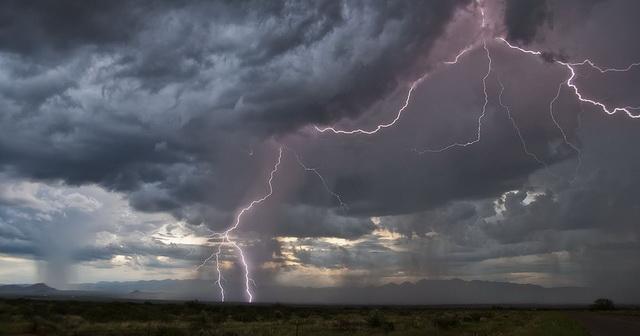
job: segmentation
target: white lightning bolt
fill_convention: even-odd
[[[488,66],[487,71],[485,75],[482,80],[483,86],[483,91],[485,100],[482,108],[482,112],[478,118],[478,125],[475,139],[464,143],[454,143],[438,149],[413,150],[419,154],[423,154],[428,152],[433,153],[438,153],[443,152],[455,147],[466,147],[475,144],[481,140],[482,126],[482,121],[486,114],[486,110],[488,103],[488,96],[486,80],[490,76],[492,69],[492,59],[488,48],[485,41],[483,41],[483,47],[486,53]]]
[[[349,135],[358,134],[371,135],[376,133],[383,129],[393,126],[399,121],[403,112],[409,105],[413,91],[426,79],[427,79],[430,73],[428,71],[410,84],[404,103],[396,113],[395,117],[390,122],[378,125],[374,128],[369,130],[363,129],[342,130],[331,127],[325,127],[313,126],[317,131],[322,133],[329,132],[336,134],[342,134]],[[461,57],[462,57],[468,52],[475,49],[475,45],[471,44],[462,49],[455,57],[452,61],[446,61],[442,64],[449,65],[457,64]],[[481,28],[485,28],[486,24],[485,12],[480,0],[474,1],[480,10],[481,18]],[[488,54],[485,41],[483,41],[484,47]]]
[[[553,107],[556,101],[559,99],[562,88],[565,85],[563,81],[559,86],[556,94],[550,102],[549,106],[549,110],[550,116],[553,122],[560,132],[563,138],[565,144],[574,150],[578,155],[577,160],[578,160],[575,171],[577,172],[582,163],[582,153],[580,149],[576,145],[569,141],[566,133],[562,126],[558,122],[553,112],[554,111]]]
[[[630,65],[624,68],[603,68],[595,64],[591,61],[591,60],[587,59],[586,60],[576,63],[567,63],[568,65],[573,66],[577,66],[588,65],[594,69],[598,70],[600,73],[617,72],[625,72],[629,71],[633,68],[640,65],[640,62],[630,64]]]
[[[256,206],[268,199],[273,193],[273,180],[275,175],[278,170],[282,160],[283,148],[279,146],[277,160],[273,168],[270,173],[269,178],[267,182],[268,186],[268,192],[262,197],[252,201],[240,210],[236,216],[232,226],[222,232],[214,233],[209,237],[213,238],[215,237],[221,240],[218,244],[217,251],[212,254],[200,265],[195,269],[199,269],[215,257],[217,274],[217,283],[219,287],[221,295],[221,301],[224,302],[225,300],[224,288],[222,282],[222,272],[220,266],[220,255],[222,251],[222,245],[232,245],[238,252],[244,273],[245,291],[249,302],[253,302],[253,296],[250,285],[252,281],[248,264],[242,249],[236,242],[231,240],[230,234],[238,228],[241,222],[242,216],[246,213],[250,211]]]
[[[561,83],[558,88],[557,92],[553,99],[550,101],[549,108],[550,116],[553,122],[560,132],[563,137],[565,144],[572,148],[575,151],[579,154],[580,154],[580,149],[575,145],[571,142],[569,141],[566,133],[562,126],[559,123],[555,117],[553,107],[556,101],[559,99],[562,88],[564,83]]]
[[[332,190],[328,185],[325,178],[320,173],[317,168],[311,168],[305,165],[302,160],[298,153],[288,148],[288,149],[292,151],[298,163],[305,171],[312,172],[319,178],[324,187],[326,191],[330,194],[339,202],[340,206],[346,210],[348,210],[348,204],[344,203],[341,196],[337,193]]]
[[[640,114],[635,114],[631,111],[638,109],[638,108],[630,106],[620,107],[611,107],[601,102],[591,98],[586,98],[585,96],[574,82],[576,75],[576,71],[574,67],[586,64],[599,71],[602,73],[613,72],[626,72],[631,70],[636,66],[640,65],[640,63],[634,63],[624,68],[605,68],[595,65],[595,63],[588,59],[581,62],[575,63],[571,63],[554,60],[554,63],[564,66],[569,71],[570,75],[564,84],[571,88],[578,100],[584,103],[588,103],[599,108],[609,115],[615,114],[619,112],[623,112],[629,117],[633,119],[640,119]],[[497,40],[501,41],[510,48],[525,53],[539,56],[543,54],[541,51],[529,50],[513,45],[503,38],[497,38]]]
[[[463,56],[468,52],[474,49],[474,45],[470,45],[466,47],[459,52],[452,61],[447,61],[443,62],[444,64],[449,65],[453,65],[458,63],[459,59]]]
[[[374,129],[370,130],[361,129],[345,130],[340,130],[333,127],[329,127],[321,128],[317,126],[314,126],[316,130],[322,133],[327,132],[331,132],[335,134],[363,134],[370,135],[374,134],[383,129],[393,126],[400,118],[405,109],[407,108],[410,102],[412,94],[416,87],[423,81],[428,77],[429,73],[425,73],[425,74],[413,82],[411,84],[406,96],[405,101],[403,105],[397,112],[395,118],[391,121],[387,123],[378,125]]]
[[[481,0],[476,0],[476,4],[478,7],[480,11],[481,15],[481,28],[485,28],[487,24],[486,23],[486,17],[484,8],[482,5]]]
[[[499,77],[498,82],[501,88],[500,92],[498,97],[499,103],[504,109],[521,143],[524,153],[529,156],[548,170],[548,165],[535,154],[529,150],[525,140],[522,134],[520,129],[512,115],[509,106],[503,103],[502,99],[505,88]]]
[[[570,75],[566,81],[560,83],[556,95],[550,103],[549,108],[551,119],[561,133],[565,144],[572,148],[578,155],[576,169],[576,175],[582,163],[582,154],[580,148],[568,140],[567,135],[565,131],[556,119],[553,110],[554,103],[558,100],[563,86],[565,85],[570,88],[577,99],[583,103],[587,103],[599,108],[608,115],[613,115],[619,112],[626,114],[629,118],[636,119],[640,118],[640,114],[634,114],[633,111],[639,109],[638,107],[630,106],[621,107],[609,106],[592,98],[587,98],[580,90],[578,86],[574,81],[577,76],[575,67],[587,65],[603,74],[611,72],[626,72],[630,71],[635,67],[640,65],[640,62],[633,63],[623,68],[605,68],[595,64],[592,60],[587,59],[581,62],[565,62],[558,60],[552,61],[564,67],[569,71]],[[501,41],[510,48],[528,54],[540,56],[544,53],[536,50],[529,50],[512,44],[503,38],[496,38]]]
[[[640,62],[632,64],[624,68],[605,68],[597,65],[587,58],[583,62],[571,63],[555,60],[553,62],[566,68],[570,74],[567,80],[561,83],[555,96],[549,103],[549,112],[552,120],[561,133],[565,143],[578,153],[578,163],[577,170],[581,162],[581,154],[580,149],[569,141],[565,131],[555,118],[553,106],[560,96],[562,88],[566,83],[580,102],[587,103],[600,108],[609,115],[622,112],[632,119],[640,119],[640,113],[634,113],[639,107],[629,106],[619,107],[607,105],[583,94],[575,82],[577,66],[588,66],[602,73],[631,71],[635,66],[640,66]],[[283,147],[279,147],[277,161],[271,171],[268,181],[268,192],[262,197],[251,202],[239,211],[232,226],[225,231],[211,234],[211,238],[219,239],[216,252],[210,255],[198,268],[202,267],[215,257],[217,274],[217,282],[221,295],[221,301],[225,300],[222,272],[220,265],[220,258],[223,245],[229,245],[237,251],[244,270],[245,289],[249,302],[253,302],[253,296],[250,285],[253,280],[250,278],[249,267],[242,248],[229,236],[239,227],[243,215],[270,197],[273,192],[273,179],[282,161]],[[484,96],[485,98],[481,113],[478,119],[478,126],[475,138],[465,143],[454,143],[439,149],[429,149],[420,151],[414,150],[421,154],[428,152],[442,152],[455,147],[465,147],[475,144],[481,140],[483,122],[488,104],[487,80],[492,73],[492,58],[485,39],[487,22],[481,0],[475,0],[481,15],[482,44],[488,61],[488,69],[482,80]],[[393,126],[398,122],[410,103],[415,89],[428,78],[429,73],[424,73],[417,79],[410,83],[403,105],[398,109],[393,119],[389,122],[380,124],[370,129],[359,129],[343,130],[332,127],[324,127],[314,126],[318,132],[351,135],[357,134],[372,135],[382,130]],[[501,89],[498,99],[500,104],[505,110],[520,140],[524,152],[539,163],[547,168],[547,164],[529,150],[520,130],[508,106],[504,104],[502,98],[504,90],[504,86],[498,77]],[[339,195],[330,189],[325,179],[316,168],[307,167],[298,154],[294,152],[298,164],[306,171],[313,172],[321,181],[325,189],[338,200],[341,206],[347,207]],[[511,44],[505,38],[497,38],[510,48],[526,54],[542,56],[543,51],[530,50]],[[471,44],[460,51],[453,60],[442,62],[446,65],[456,65],[465,54],[475,49],[477,45]]]

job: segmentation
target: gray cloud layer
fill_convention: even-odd
[[[10,2],[5,12],[22,19],[5,25],[2,34],[8,42],[3,44],[4,82],[1,87],[3,108],[0,164],[17,174],[40,179],[61,179],[71,184],[98,183],[110,189],[132,192],[132,204],[140,209],[150,211],[168,210],[185,217],[185,208],[201,202],[226,210],[236,207],[243,191],[248,185],[241,182],[256,173],[255,164],[237,156],[244,155],[255,142],[316,122],[326,122],[361,113],[376,100],[396,87],[403,74],[412,68],[414,55],[426,52],[440,33],[456,6],[465,2],[437,1],[422,4],[317,2],[312,4],[276,3],[177,3],[170,5],[160,2],[94,4],[71,1],[42,6],[28,2]],[[25,39],[13,39],[19,30]]]

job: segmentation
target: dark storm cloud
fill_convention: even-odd
[[[59,53],[67,53],[78,47],[87,46],[103,46],[111,44],[127,42],[135,31],[143,25],[144,16],[154,7],[151,1],[144,3],[134,3],[126,1],[76,1],[70,0],[41,2],[37,1],[30,1],[11,0],[3,2],[0,17],[0,45],[3,51],[16,53],[27,57],[36,56],[48,56]]]
[[[611,278],[611,274],[636,274],[639,269],[628,262],[629,256],[637,252],[640,235],[637,224],[640,208],[635,200],[635,191],[640,187],[637,175],[640,157],[632,149],[638,140],[637,125],[623,117],[607,118],[595,109],[582,115],[582,127],[579,132],[582,140],[582,163],[578,171],[574,172],[576,160],[571,160],[551,168],[551,172],[539,171],[535,179],[553,179],[552,175],[563,170],[568,171],[566,183],[542,185],[536,183],[505,193],[501,198],[464,202],[456,201],[429,211],[409,215],[384,217],[381,225],[406,237],[428,237],[429,245],[439,242],[439,247],[430,250],[429,266],[446,270],[445,275],[474,276],[479,272],[488,276],[494,271],[503,277],[521,272],[538,272],[552,274],[557,278],[568,277],[573,282],[600,288],[619,288],[617,295],[623,292],[639,294],[630,277]],[[402,269],[409,272],[416,267],[405,259]]]
[[[549,7],[548,0],[507,0],[505,8],[505,23],[507,30],[507,39],[524,44],[530,43],[536,35],[538,28],[549,20]]]
[[[635,223],[640,210],[634,196],[635,192],[640,186],[637,172],[640,167],[640,156],[625,154],[637,140],[637,133],[634,125],[626,122],[621,118],[610,121],[599,120],[598,115],[589,115],[585,121],[583,133],[596,132],[600,135],[596,138],[584,137],[586,151],[583,158],[583,164],[575,183],[563,185],[535,198],[531,203],[524,205],[521,201],[525,195],[521,192],[511,194],[506,197],[503,204],[506,210],[503,214],[505,218],[494,224],[488,224],[488,232],[497,239],[503,241],[519,241],[528,237],[537,232],[549,230],[565,231],[580,230],[591,230],[598,231],[603,235],[610,235],[638,239],[638,229]]]
[[[396,127],[375,136],[356,140],[342,136],[322,136],[320,140],[308,139],[300,145],[306,148],[303,157],[307,159],[307,165],[318,167],[332,179],[331,183],[349,206],[348,213],[363,216],[397,215],[423,211],[446,205],[450,201],[480,199],[500,196],[504,191],[516,189],[527,183],[529,174],[543,167],[525,153],[505,109],[498,104],[499,85],[498,76],[505,86],[503,102],[509,106],[529,149],[550,166],[571,158],[576,154],[562,141],[561,134],[549,118],[548,109],[557,89],[547,83],[565,80],[558,68],[534,57],[514,57],[510,50],[499,44],[489,44],[495,68],[487,80],[488,102],[481,133],[481,141],[471,146],[454,148],[445,152],[416,154],[415,149],[438,149],[455,142],[464,143],[475,139],[478,119],[484,100],[482,79],[487,70],[487,59],[482,50],[473,51],[458,65],[433,74],[430,79],[415,90],[415,97]],[[564,111],[567,121],[565,128],[569,138],[575,141],[576,104],[569,99],[561,99],[555,109]],[[308,198],[311,193],[306,192],[298,197]],[[397,107],[391,103],[386,112]],[[530,79],[525,82],[521,81],[522,76]],[[397,97],[404,98],[404,91]]]
[[[40,4],[33,2],[9,2],[4,13],[12,19],[3,21],[1,50],[4,67],[0,95],[3,110],[0,140],[0,165],[17,175],[44,180],[60,179],[70,184],[98,183],[112,190],[131,192],[132,204],[143,211],[168,211],[194,222],[213,219],[204,217],[234,209],[257,179],[253,178],[266,164],[246,156],[246,152],[271,150],[255,143],[309,124],[358,115],[391,90],[417,65],[414,55],[427,52],[443,30],[454,10],[469,1],[437,1],[416,3],[380,2],[373,3],[321,1],[308,4],[279,2],[213,2],[167,3],[158,1],[97,3],[72,1]],[[12,38],[22,31],[23,39]],[[259,158],[270,160],[263,152]],[[55,66],[48,61],[57,59]]]
[[[276,235],[300,237],[339,237],[349,239],[354,239],[363,235],[370,233],[375,227],[368,218],[341,216],[332,211],[328,211],[324,208],[319,208],[308,206],[300,205],[298,206],[285,208],[273,221],[278,224],[274,230]],[[256,227],[255,230],[260,230],[260,227]],[[258,212],[257,216],[261,216]]]
[[[592,54],[612,64],[627,64],[636,59],[632,5],[611,1],[506,1],[505,17],[508,39],[520,44],[536,42],[550,51],[547,61],[509,49],[488,39],[494,70],[487,78],[488,103],[479,144],[442,153],[415,152],[473,140],[484,99],[482,81],[488,61],[481,47],[466,54],[456,66],[444,67],[428,62],[436,42],[447,45],[452,37],[444,31],[456,11],[472,2],[436,0],[427,2],[376,1],[256,2],[5,2],[0,19],[0,168],[10,181],[33,180],[77,186],[95,183],[107,190],[121,192],[132,207],[147,214],[165,212],[191,224],[205,224],[214,230],[229,226],[238,207],[267,192],[266,178],[275,161],[279,142],[287,145],[271,199],[245,217],[241,227],[249,257],[255,266],[275,259],[287,271],[285,246],[273,236],[296,237],[311,248],[292,251],[303,266],[368,271],[369,276],[471,276],[477,273],[498,278],[531,272],[569,276],[573,270],[559,269],[558,259],[583,267],[594,282],[605,277],[596,265],[606,259],[609,273],[626,268],[629,263],[615,258],[637,254],[638,232],[635,220],[639,215],[633,192],[638,189],[637,123],[619,116],[610,117],[587,105],[580,106],[566,88],[553,110],[569,141],[580,147],[582,164],[575,173],[578,156],[549,117],[549,103],[569,73],[549,61],[550,54],[578,61]],[[186,245],[167,245],[158,239],[145,239],[161,222],[141,220],[138,226],[124,225],[106,217],[97,220],[84,210],[64,210],[55,196],[43,203],[2,193],[0,188],[0,252],[46,258],[62,251],[64,258],[88,262],[106,262],[118,254],[154,269],[173,266],[151,257],[164,256],[183,261],[201,260],[206,251]],[[581,68],[577,81],[597,98],[637,106],[632,94],[638,80],[622,74],[601,76]],[[429,68],[433,73],[414,90],[411,102],[396,126],[373,136],[336,136],[308,131],[313,124],[368,128],[391,119],[406,97],[408,84]],[[548,168],[527,156],[498,98],[500,79],[505,87],[503,100],[510,108],[529,150],[545,162]],[[99,230],[121,237],[117,243],[77,244],[71,238],[88,240]],[[317,168],[327,183],[295,162],[296,153],[307,167]],[[324,240],[322,236],[355,240],[344,246]],[[48,240],[59,224],[65,234]],[[392,239],[380,231],[385,228],[400,236]],[[386,216],[378,226],[369,216]],[[347,206],[342,208],[332,191],[338,193]]]
[[[578,25],[586,23],[585,17],[589,16],[594,6],[607,2],[607,0],[587,0],[579,1],[571,0],[567,1],[547,0],[505,0],[504,17],[504,22],[508,40],[516,43],[525,45],[531,43],[536,37],[540,37],[541,30],[547,28],[552,30],[557,29],[561,30],[572,25]]]
[[[492,216],[495,212],[493,207],[489,207],[481,202],[479,204],[475,204],[464,202],[456,202],[433,210],[404,216],[392,217],[392,219],[384,221],[383,225],[391,230],[408,237],[415,235],[424,237],[428,233],[432,232],[445,233],[455,239],[463,239],[464,234],[457,234],[469,227],[477,223],[480,219]]]

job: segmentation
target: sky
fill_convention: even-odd
[[[0,283],[44,282],[61,288],[71,283],[152,279],[217,279],[221,271],[221,285],[245,281],[253,295],[263,286],[333,287],[458,278],[560,286],[616,287],[639,292],[634,280],[640,276],[640,206],[636,192],[640,187],[640,118],[640,108],[610,114],[590,102],[581,102],[567,82],[571,73],[565,64],[589,60],[603,68],[624,69],[640,60],[638,39],[640,3],[632,0],[573,0],[287,1],[3,1],[0,17]],[[603,73],[584,63],[576,66],[573,82],[583,96],[611,107],[640,106],[640,67]],[[228,232],[227,241],[214,233]]]

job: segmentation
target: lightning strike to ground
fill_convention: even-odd
[[[282,162],[283,151],[283,147],[279,147],[277,160],[271,171],[267,182],[268,186],[268,192],[262,197],[252,201],[238,212],[232,226],[226,230],[221,232],[214,232],[208,237],[218,240],[216,251],[203,261],[196,269],[197,270],[203,267],[211,260],[215,259],[216,272],[217,276],[215,283],[219,287],[221,301],[225,303],[225,291],[223,283],[224,280],[220,263],[220,259],[222,252],[222,247],[228,245],[232,247],[236,250],[243,268],[245,291],[249,302],[253,302],[253,294],[251,290],[250,282],[255,283],[250,276],[250,269],[246,258],[244,252],[238,243],[231,239],[231,234],[240,226],[243,215],[251,210],[256,206],[265,201],[273,194],[273,180]],[[314,173],[320,180],[326,191],[334,197],[344,209],[348,209],[347,204],[343,202],[342,197],[331,189],[323,175],[319,172],[317,168],[310,168],[304,164],[298,153],[295,152],[287,147],[294,155],[298,164],[306,171]]]
[[[242,249],[235,241],[231,240],[231,234],[239,227],[243,215],[270,197],[273,192],[273,179],[282,161],[283,147],[279,147],[277,160],[269,176],[268,183],[268,192],[262,197],[251,202],[239,211],[232,226],[223,232],[213,233],[210,237],[219,239],[216,252],[210,255],[198,268],[202,267],[211,260],[215,258],[217,275],[216,283],[220,289],[221,301],[225,302],[225,296],[220,258],[223,246],[228,245],[236,249],[244,271],[245,291],[249,302],[253,302],[253,296],[250,285],[252,281],[248,264]],[[633,113],[640,108],[635,106],[612,107],[594,99],[586,97],[581,91],[575,81],[577,75],[575,67],[588,66],[602,73],[631,71],[635,66],[640,66],[640,62],[631,64],[624,68],[604,68],[587,59],[581,62],[571,63],[556,60],[552,61],[566,68],[570,74],[567,80],[561,83],[555,96],[549,105],[549,110],[552,120],[561,133],[565,143],[578,153],[578,168],[580,164],[580,149],[569,141],[565,131],[555,118],[553,110],[554,103],[558,100],[563,86],[569,87],[580,102],[587,103],[600,108],[609,115],[622,112],[632,119],[640,119],[640,114]],[[324,127],[314,126],[318,132],[351,135],[355,134],[372,135],[382,130],[393,126],[398,122],[410,103],[415,89],[429,77],[428,71],[411,83],[405,97],[403,105],[398,109],[393,119],[386,123],[380,124],[371,129],[359,129],[343,130],[332,127]],[[420,154],[431,152],[442,152],[457,147],[467,147],[480,141],[482,133],[482,123],[488,104],[487,80],[492,71],[492,58],[484,37],[482,43],[488,62],[488,69],[482,80],[484,96],[484,103],[482,107],[482,112],[478,118],[478,125],[475,139],[465,143],[454,143],[439,149],[413,150]],[[498,99],[500,106],[504,108],[520,140],[524,152],[546,168],[548,168],[546,163],[529,150],[520,130],[508,106],[504,104],[502,98],[504,90],[504,84],[498,79],[501,89]],[[348,208],[339,195],[330,189],[325,179],[316,168],[311,168],[305,165],[299,155],[294,152],[298,164],[306,171],[313,172],[321,181],[325,189],[339,202],[342,207]],[[499,37],[495,39],[500,41],[510,48],[526,54],[542,56],[543,51],[529,50],[509,43],[506,39]],[[442,62],[446,65],[456,65],[464,55],[473,50],[477,45],[471,44],[460,51],[453,60]],[[480,0],[475,1],[482,17],[481,26],[483,30],[487,25],[484,9]]]
[[[212,259],[215,258],[216,264],[217,278],[216,282],[220,290],[221,297],[221,301],[225,302],[225,296],[224,287],[222,283],[222,271],[220,267],[220,257],[223,245],[230,245],[237,250],[243,269],[245,287],[245,291],[249,302],[253,302],[253,295],[250,284],[252,280],[250,277],[250,269],[243,250],[235,241],[231,240],[230,236],[240,225],[243,215],[251,210],[256,206],[267,200],[273,193],[273,181],[274,177],[277,172],[282,161],[283,148],[279,146],[277,160],[271,171],[267,182],[268,186],[268,192],[262,197],[252,201],[238,212],[232,225],[226,230],[222,232],[214,233],[209,237],[219,239],[217,251],[209,256],[197,269],[202,267]]]

